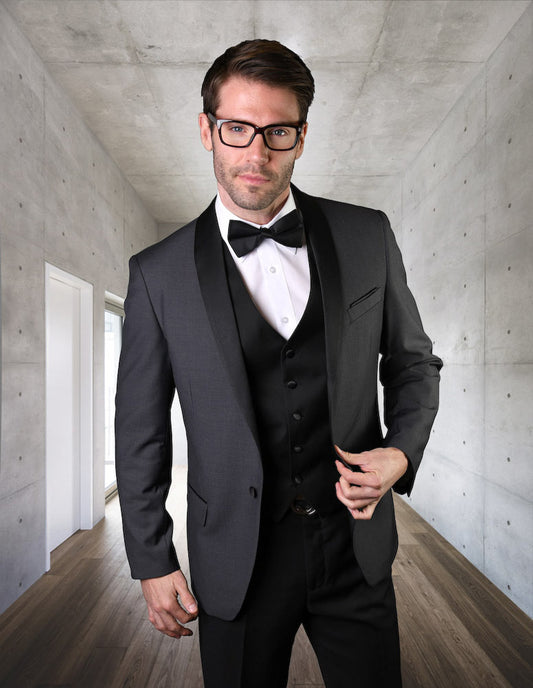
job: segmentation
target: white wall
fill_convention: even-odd
[[[403,177],[400,238],[410,283],[416,295],[426,329],[435,341],[434,351],[443,358],[441,408],[410,503],[460,551],[526,612],[533,615],[533,352],[533,9],[530,5]]]
[[[94,506],[95,522],[104,514],[103,464],[104,458],[104,308],[105,290],[124,297],[127,283],[127,257],[157,239],[157,228],[133,190],[81,120],[77,112],[52,79],[1,3],[0,8],[0,231],[2,322],[2,409],[0,471],[0,613],[45,571],[45,261],[94,284]]]

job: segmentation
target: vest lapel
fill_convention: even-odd
[[[312,248],[319,276],[324,312],[328,382],[328,396],[333,438],[336,442],[334,405],[333,404],[340,344],[341,342],[343,302],[339,268],[335,249],[328,221],[319,206],[313,198],[301,192],[293,186],[292,189],[298,206],[303,214],[307,235]]]
[[[247,422],[257,442],[257,432],[248,380],[242,355],[239,337],[225,271],[220,234],[216,217],[214,200],[197,220],[194,251],[197,273],[203,300],[217,346],[227,370],[232,386]]]

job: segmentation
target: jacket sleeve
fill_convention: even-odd
[[[117,483],[122,513],[125,544],[133,578],[141,579],[162,576],[180,568],[172,541],[173,524],[165,505],[171,481],[172,448],[170,410],[174,394],[174,387],[166,340],[156,316],[138,259],[134,256],[130,261],[130,278],[125,307],[125,319],[117,385],[115,426]]]
[[[384,418],[387,429],[384,446],[401,448],[409,460],[408,470],[395,486],[395,490],[401,493],[410,493],[431,429],[438,407],[438,390],[442,360],[432,353],[431,341],[424,332],[419,314],[413,297],[407,285],[405,272],[400,252],[386,216],[381,212],[386,249],[387,273],[381,346],[380,378],[384,391]]]

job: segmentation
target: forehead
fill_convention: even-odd
[[[251,81],[238,77],[230,77],[219,89],[219,102],[216,116],[222,119],[232,119],[248,121],[261,126],[271,123],[292,122],[298,122],[299,118],[298,102],[293,92],[285,88],[272,86],[255,81]]]

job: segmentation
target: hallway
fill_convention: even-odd
[[[139,582],[131,581],[123,547],[117,498],[107,505],[106,518],[91,531],[78,532],[52,553],[52,568],[0,617],[0,687],[12,688],[202,688],[197,635],[179,642],[161,635],[147,622]],[[396,503],[401,546],[394,567],[402,646],[404,688],[526,688],[531,686],[533,658],[533,623],[481,574],[399,498]],[[317,688],[323,686],[315,659],[302,632],[295,642],[289,684],[290,688]],[[181,561],[185,561],[184,501],[186,469],[176,468],[169,508],[175,518],[175,540]]]

